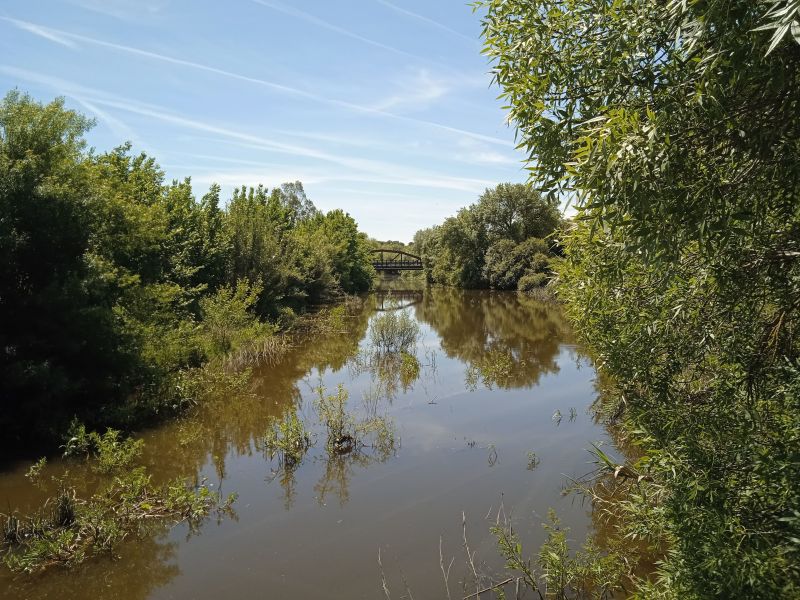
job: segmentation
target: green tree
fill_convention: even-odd
[[[0,374],[2,401],[0,420],[7,434],[1,444],[11,446],[23,439],[48,437],[76,411],[87,411],[120,397],[119,378],[127,362],[110,304],[104,299],[94,262],[87,259],[93,206],[90,171],[84,153],[83,135],[92,122],[65,108],[62,99],[43,105],[16,91],[9,93],[0,104],[0,251],[4,257],[0,264]]]
[[[341,211],[321,214],[307,198],[300,181],[269,190],[264,187],[236,189],[226,209],[220,207],[220,187],[214,184],[198,203],[189,178],[165,183],[163,172],[153,157],[133,153],[129,143],[102,154],[87,151],[83,137],[92,122],[65,108],[62,99],[43,106],[17,91],[9,93],[0,105],[0,249],[5,257],[0,267],[0,388],[3,409],[0,422],[15,434],[4,437],[2,444],[19,445],[25,437],[56,440],[75,416],[90,426],[131,426],[181,406],[193,369],[274,331],[263,319],[279,315],[283,310],[370,288],[372,277],[367,240],[353,219]]]
[[[493,289],[510,290],[517,289],[518,282],[526,274],[543,273],[547,272],[549,264],[548,257],[549,248],[546,242],[538,238],[530,238],[518,244],[506,237],[495,242],[487,251],[485,257],[484,276]]]
[[[487,190],[480,196],[476,209],[479,214],[489,240],[507,239],[520,243],[530,238],[544,238],[552,234],[560,225],[561,217],[556,200],[552,197],[544,198],[539,191],[529,185],[521,184],[501,183],[495,187]]]
[[[552,235],[561,223],[561,216],[554,201],[546,199],[535,189],[527,185],[504,183],[485,191],[476,203],[459,211],[455,216],[447,219],[439,226],[418,232],[414,239],[414,246],[421,254],[426,275],[429,281],[446,285],[468,288],[496,287],[502,289],[514,289],[518,280],[530,266],[530,253],[520,247],[516,253],[511,252],[529,239],[538,240],[527,245],[546,255],[551,253],[550,246],[556,247],[554,240],[543,246],[540,240]],[[503,272],[509,272],[501,284],[499,270],[501,261]],[[514,261],[524,261],[513,265]]]
[[[369,253],[370,249],[367,236],[359,231],[357,224],[351,216],[343,211],[337,209],[317,218],[314,223],[318,231],[319,238],[327,247],[327,253],[331,257],[333,271],[342,290],[348,293],[355,293],[367,291],[371,286],[374,274]]]
[[[576,224],[566,235],[567,260],[560,269],[561,291],[572,319],[596,353],[601,369],[613,377],[629,434],[648,454],[665,502],[654,508],[638,495],[640,530],[661,531],[670,546],[659,585],[648,587],[645,596],[787,598],[800,594],[797,541],[800,537],[800,462],[786,441],[800,439],[800,408],[797,403],[800,274],[800,162],[800,56],[797,2],[738,0],[699,2],[627,0],[480,0],[487,52],[494,60],[494,73],[529,156],[534,183],[554,198],[570,196],[578,209]]]

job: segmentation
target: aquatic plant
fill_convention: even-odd
[[[326,395],[325,390],[321,385],[317,389],[317,397],[314,404],[317,413],[321,421],[325,426],[327,431],[327,437],[326,448],[334,453],[345,453],[352,450],[356,441],[355,419],[345,410],[349,394],[341,383],[337,389],[337,393],[333,395]]]
[[[522,586],[538,594],[540,599],[567,600],[606,600],[612,598],[614,593],[622,590],[621,581],[626,570],[622,557],[616,553],[603,551],[589,541],[580,550],[571,554],[567,541],[568,528],[563,528],[554,511],[550,509],[547,522],[542,524],[548,536],[540,549],[535,563],[524,555],[522,546],[509,520],[505,519],[494,526],[491,531],[497,539],[499,551],[506,561],[506,569],[513,577],[505,583],[515,582],[517,592]]]
[[[403,387],[406,388],[418,378],[420,374],[420,364],[416,356],[405,351],[400,351],[400,377]]]
[[[280,466],[286,470],[290,470],[298,465],[312,444],[311,437],[302,420],[298,417],[296,412],[290,412],[281,420],[273,423],[268,428],[263,439],[264,448],[272,458],[277,456]]]
[[[64,456],[71,456],[83,455],[88,458],[93,457],[91,468],[97,472],[108,474],[129,468],[141,454],[144,444],[143,440],[132,438],[123,438],[120,430],[108,429],[102,435],[94,431],[88,432],[82,423],[73,422],[68,434],[68,438],[64,448]]]
[[[30,482],[37,483],[42,474],[42,472],[45,467],[47,463],[47,457],[41,457],[40,459],[33,463],[26,473],[25,472],[25,476]]]
[[[527,467],[526,465],[527,470],[534,470],[540,464],[541,460],[534,451],[529,451],[527,454]]]
[[[379,454],[390,455],[395,451],[396,435],[392,422],[385,417],[379,416],[374,412],[365,419],[359,420],[347,410],[348,391],[340,384],[337,388],[337,393],[332,395],[326,394],[324,387],[320,385],[317,389],[317,396],[314,403],[315,409],[327,431],[326,447],[331,454],[340,454],[357,453],[366,447],[372,448]]]
[[[41,508],[30,515],[0,514],[3,537],[0,546],[6,551],[1,560],[11,571],[32,573],[55,566],[72,567],[99,553],[110,552],[127,536],[140,536],[154,528],[187,521],[194,528],[214,510],[221,514],[230,512],[235,494],[223,500],[219,492],[213,492],[204,484],[190,486],[178,478],[162,486],[156,486],[151,483],[151,476],[141,466],[117,476],[110,485],[87,498],[80,498],[66,480],[62,481],[57,495],[47,500]]]
[[[371,341],[376,351],[385,353],[407,351],[416,343],[420,335],[420,329],[418,323],[405,311],[391,311],[376,315],[370,323],[369,332]]]

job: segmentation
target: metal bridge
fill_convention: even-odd
[[[420,303],[423,299],[423,291],[418,289],[410,290],[393,289],[391,290],[378,290],[375,292],[376,302],[376,310],[380,312],[386,312],[400,310]]]
[[[423,270],[422,259],[418,256],[400,250],[384,249],[377,249],[372,250],[373,258],[372,264],[376,271],[392,271]]]

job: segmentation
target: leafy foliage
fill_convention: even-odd
[[[556,248],[554,242],[545,242],[543,238],[551,236],[560,224],[561,218],[555,202],[544,198],[530,186],[519,184],[500,184],[494,188],[486,190],[477,203],[460,211],[456,216],[449,218],[441,225],[417,232],[414,239],[414,249],[421,254],[426,275],[430,282],[459,287],[478,288],[516,289],[519,279],[527,273],[546,273],[547,259]]]
[[[0,374],[3,405],[0,422],[11,434],[2,440],[7,447],[22,446],[25,440],[53,443],[75,416],[92,429],[110,424],[126,427],[186,405],[186,373],[198,372],[201,366],[233,352],[259,358],[268,353],[273,327],[265,322],[305,308],[309,304],[370,288],[372,278],[367,239],[350,216],[340,211],[322,214],[306,196],[300,181],[269,190],[263,187],[237,189],[225,207],[221,207],[221,188],[214,184],[198,202],[189,180],[167,182],[154,158],[132,153],[130,143],[101,154],[87,151],[83,137],[92,122],[65,107],[61,99],[44,106],[14,90],[0,104],[0,250],[4,257],[0,270]]]
[[[130,468],[143,447],[140,439],[121,442],[119,431],[109,430],[101,436],[94,432],[88,433],[81,427],[76,427],[67,449],[73,452],[97,452],[96,458],[92,457],[93,468],[100,473],[116,472],[111,482],[90,496],[81,499],[65,479],[59,480],[59,490],[56,496],[47,500],[39,510],[27,516],[15,514],[2,515],[2,537],[0,545],[5,551],[1,561],[12,571],[34,573],[56,566],[72,567],[97,554],[111,552],[128,536],[143,536],[149,531],[185,521],[195,528],[214,510],[223,513],[230,512],[236,495],[224,499],[204,484],[194,487],[181,480],[175,480],[161,486],[153,485],[145,467]]]
[[[648,495],[633,495],[624,527],[635,528],[633,514],[672,544],[658,580],[643,587],[645,597],[796,597],[800,591],[800,572],[797,568],[800,462],[796,451],[800,430],[797,389],[800,355],[796,333],[800,308],[800,179],[797,159],[800,148],[800,52],[796,1],[667,2],[656,4],[643,0],[538,0],[534,2],[480,0],[487,52],[494,60],[494,75],[530,158],[533,181],[552,198],[571,197],[579,213],[565,235],[566,260],[558,265],[560,293],[580,333],[596,353],[598,367],[614,381],[604,412],[622,417],[622,433],[648,457],[652,475],[664,489],[662,505],[655,510]]]
[[[407,353],[416,343],[420,335],[419,325],[413,317],[406,311],[389,311],[378,315],[371,320],[369,328],[369,337],[377,353]]]

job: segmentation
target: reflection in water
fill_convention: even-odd
[[[556,359],[562,344],[571,342],[570,330],[559,308],[522,295],[497,293],[471,293],[445,288],[438,288],[427,291],[421,304],[414,307],[419,320],[429,324],[441,337],[441,345],[446,354],[467,363],[467,385],[474,389],[479,380],[490,389],[494,386],[505,389],[534,387],[543,374],[557,373],[559,369]]]
[[[366,373],[370,375],[372,385],[370,389],[364,396],[364,402],[370,405],[377,403],[382,397],[390,402],[395,399],[400,392],[407,393],[420,376],[423,365],[416,356],[416,349],[406,351],[386,353],[374,351],[373,347],[368,347],[359,352],[348,364],[348,374],[354,378]]]
[[[151,434],[157,438],[156,444],[148,440],[147,447],[170,446],[170,453],[153,457],[159,471],[196,475],[209,457],[213,460],[218,478],[225,479],[225,456],[250,456],[257,450],[257,443],[274,420],[283,418],[299,409],[303,395],[298,385],[310,371],[341,370],[357,352],[359,342],[366,334],[371,308],[367,304],[346,317],[342,331],[327,332],[311,340],[306,340],[287,353],[274,365],[261,367],[254,372],[254,386],[250,393],[234,398],[218,398],[204,405],[197,414],[179,425],[179,448],[173,449],[171,442],[176,428],[168,426]],[[189,435],[181,436],[181,431],[191,430]]]
[[[358,343],[365,335],[372,306],[365,305],[346,317],[344,330],[327,333],[300,344],[283,358],[277,366],[259,369],[269,373],[269,377],[260,377],[256,370],[252,391],[234,398],[216,397],[203,404],[195,413],[143,434],[145,441],[143,460],[156,485],[182,476],[195,486],[200,485],[205,464],[212,463],[221,490],[227,476],[226,461],[239,456],[250,456],[262,449],[264,431],[272,422],[296,410],[302,396],[298,383],[311,370],[341,369],[358,350]],[[149,597],[152,592],[180,573],[173,560],[178,543],[168,540],[162,529],[134,541],[126,541],[118,552],[118,560],[102,557],[91,560],[70,571],[55,569],[34,577],[15,576],[0,570],[0,598],[123,598],[133,600]],[[6,475],[14,478],[14,486],[4,486],[0,478],[1,502],[12,510],[29,513],[56,490],[55,480],[62,477],[66,469],[79,493],[91,492],[100,486],[102,480],[84,464],[74,461],[49,461],[39,480],[52,483],[38,488],[21,478],[24,467]],[[286,493],[286,508],[290,507],[294,498],[294,469],[281,469],[280,482]],[[200,534],[200,530],[190,531],[188,535]]]
[[[380,312],[400,310],[422,302],[424,295],[423,289],[393,289],[391,290],[380,290],[374,293],[376,310]]]
[[[0,578],[0,597],[31,600],[54,598],[61,600],[83,600],[97,598],[123,598],[127,600],[143,600],[149,597],[153,591],[166,584],[181,573],[175,561],[177,543],[166,541],[164,534],[157,536],[145,537],[127,542],[117,549],[115,556],[102,555],[71,570],[59,569],[32,576],[18,576],[14,578]]]
[[[190,544],[181,537],[186,527],[121,545],[119,560],[100,558],[70,572],[54,571],[35,578],[14,580],[0,573],[0,598],[117,598],[122,599],[247,597],[260,588],[268,597],[345,599],[381,597],[374,565],[376,547],[392,545],[383,558],[389,581],[394,588],[400,566],[417,594],[437,597],[442,583],[436,551],[441,536],[446,548],[460,540],[461,511],[480,520],[502,491],[519,515],[541,514],[561,501],[563,472],[576,477],[585,471],[587,445],[605,436],[600,426],[585,418],[555,428],[551,417],[557,409],[572,421],[572,407],[586,408],[593,398],[592,369],[578,370],[569,332],[557,308],[512,294],[435,289],[370,296],[344,320],[342,329],[299,342],[278,363],[255,369],[252,389],[239,397],[219,398],[199,408],[197,414],[144,433],[144,461],[157,484],[180,476],[198,482],[207,477],[226,492],[238,492],[239,520],[205,527]],[[334,391],[341,383],[349,393],[347,411],[362,428],[363,444],[345,452],[329,451],[325,430],[312,404],[320,385]],[[422,327],[422,340],[407,352],[377,355],[366,340],[369,322],[383,308],[413,315]],[[295,460],[270,459],[263,443],[268,428],[294,419],[303,422],[313,445]],[[0,504],[26,512],[43,498],[23,477],[27,464],[0,476]],[[577,536],[591,523],[584,510],[569,503],[557,507]],[[537,518],[528,531],[520,531],[529,547],[538,546]],[[61,473],[66,465],[55,459],[47,465],[42,479]],[[476,542],[485,558],[495,555],[489,536]],[[470,530],[488,532],[487,524],[476,520]],[[463,382],[465,369],[473,378],[473,392]],[[376,424],[396,424],[390,435]],[[75,477],[81,466],[70,466]]]

